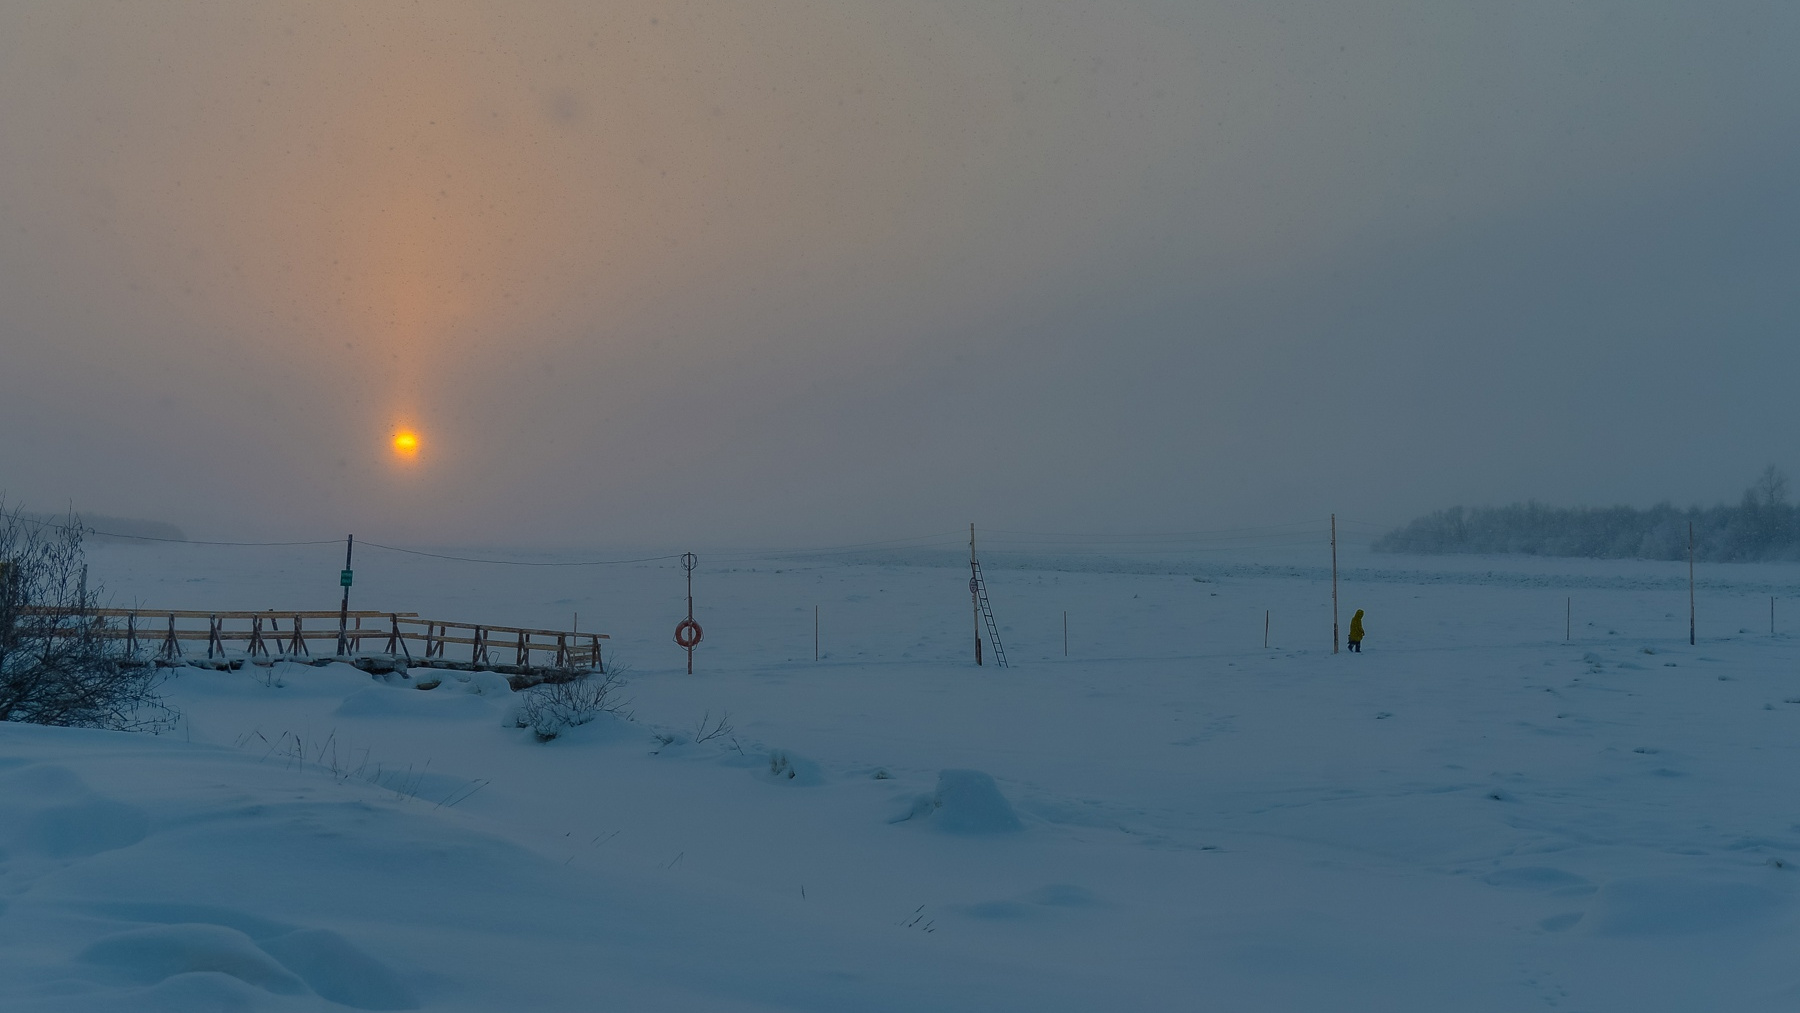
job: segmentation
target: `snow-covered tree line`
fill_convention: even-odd
[[[1786,477],[1772,465],[1745,493],[1739,504],[1679,509],[1665,502],[1654,507],[1564,508],[1529,502],[1500,507],[1449,508],[1421,517],[1381,537],[1373,545],[1375,551],[1428,554],[1459,553],[1505,553],[1602,558],[1686,559],[1690,521],[1693,526],[1696,559],[1707,561],[1800,560],[1800,507],[1788,503]]]

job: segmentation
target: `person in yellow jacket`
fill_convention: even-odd
[[[1364,610],[1358,609],[1350,622],[1348,636],[1348,647],[1350,651],[1360,653],[1362,641],[1364,637],[1364,629],[1363,622]]]

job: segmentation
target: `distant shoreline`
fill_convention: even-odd
[[[1371,549],[1383,553],[1442,554],[1512,554],[1609,559],[1683,560],[1691,553],[1696,560],[1715,562],[1767,562],[1800,560],[1800,508],[1787,503],[1785,476],[1771,466],[1745,494],[1740,504],[1678,509],[1666,502],[1645,510],[1630,507],[1574,508],[1554,507],[1532,501],[1500,507],[1452,507],[1420,517],[1372,542]]]

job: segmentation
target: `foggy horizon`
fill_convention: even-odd
[[[1535,500],[1565,506],[1732,503],[1768,464],[1800,474],[1790,431],[1796,265],[1800,11],[1769,5],[1364,5],[1119,3],[1007,8],[945,1],[846,9],[688,4],[436,5],[424,12],[335,3],[258,7],[14,5],[1,9],[0,322],[0,491],[8,505],[169,522],[198,539],[368,538],[405,544],[506,546],[827,545],[901,538],[976,524],[1014,530],[1129,534],[1270,526],[1337,515],[1389,527],[1438,508]],[[416,459],[392,451],[399,430],[418,433]]]

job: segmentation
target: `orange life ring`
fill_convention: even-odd
[[[679,623],[675,630],[674,637],[675,642],[680,646],[687,649],[692,649],[701,641],[703,633],[701,626],[693,618],[688,618]]]

